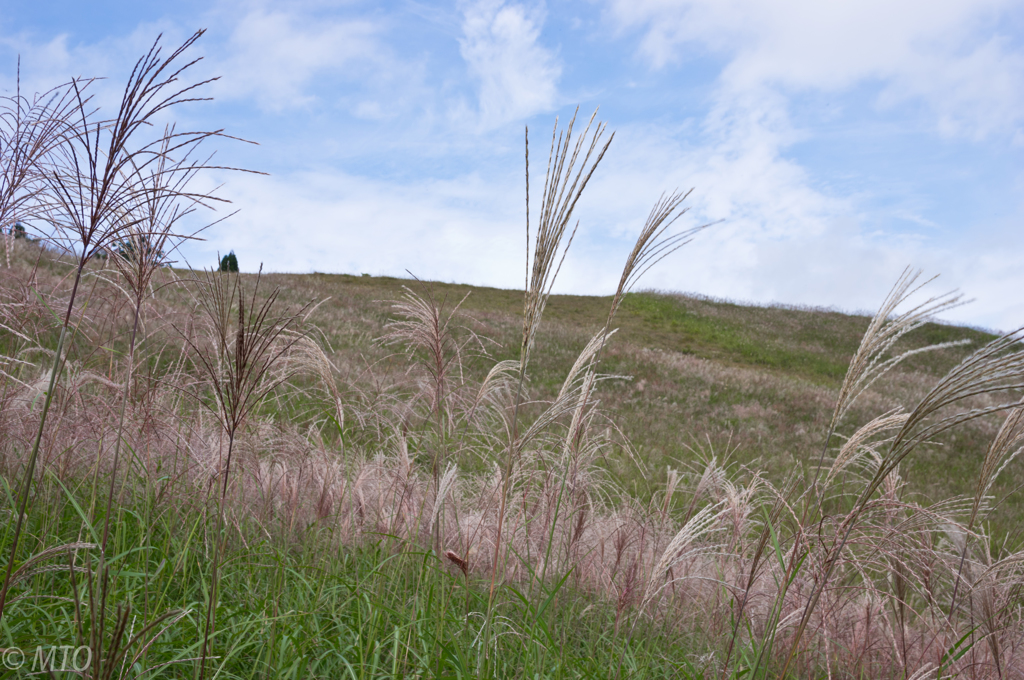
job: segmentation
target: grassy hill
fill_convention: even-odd
[[[604,356],[601,371],[626,378],[605,383],[598,396],[638,456],[628,456],[624,447],[604,461],[614,477],[633,493],[646,498],[665,481],[666,467],[691,467],[710,454],[766,472],[777,482],[796,469],[808,470],[816,462],[843,377],[869,323],[869,317],[828,310],[748,305],[648,290],[628,295],[613,324],[618,330]],[[522,323],[523,291],[390,278],[319,274],[264,276],[269,287],[280,287],[292,305],[308,299],[324,300],[311,319],[333,349],[332,361],[356,375],[360,367],[391,354],[374,342],[395,317],[391,305],[407,289],[429,296],[450,309],[460,302],[467,328],[492,342],[482,345],[487,355],[473,357],[473,369],[482,374],[496,361],[518,358]],[[852,420],[857,424],[899,405],[911,409],[933,383],[969,354],[997,336],[972,328],[930,322],[901,340],[900,351],[963,339],[966,345],[910,357],[868,394]],[[531,397],[553,399],[570,366],[607,317],[611,297],[553,295],[547,306],[530,384]],[[904,466],[909,491],[936,499],[972,492],[985,443],[993,437],[1000,421],[993,419],[936,440],[935,445]],[[1004,503],[994,518],[1001,526],[1012,527],[1023,507],[1015,494]],[[1024,474],[1011,472],[997,483],[996,492],[1008,493],[1024,482]]]
[[[691,467],[710,455],[766,472],[777,482],[798,469],[806,473],[816,461],[844,374],[871,319],[830,310],[748,305],[670,293],[646,291],[628,294],[612,326],[618,329],[603,357],[602,372],[620,377],[602,384],[598,397],[620,431],[618,455],[607,455],[604,463],[618,482],[643,499],[664,482],[666,467]],[[460,309],[458,324],[481,339],[467,356],[467,370],[481,377],[496,361],[518,359],[522,328],[523,291],[383,277],[317,274],[263,274],[263,291],[278,290],[283,310],[314,301],[315,309],[308,319],[345,384],[359,384],[369,367],[394,375],[408,368],[405,359],[380,341],[396,317],[393,306],[407,290],[430,297],[444,310]],[[856,425],[894,407],[912,408],[935,382],[972,351],[997,337],[978,329],[930,322],[904,337],[897,349],[903,351],[943,342],[966,341],[963,346],[912,356],[870,391],[850,421]],[[552,400],[577,356],[606,320],[611,297],[554,295],[548,302],[527,391],[534,400]],[[994,418],[970,423],[965,430],[943,436],[903,467],[909,491],[936,498],[972,492],[980,458],[1000,423]],[[194,302],[184,290],[166,290],[159,296],[161,317],[169,320],[192,313]],[[1012,526],[1024,507],[1014,494],[1003,502],[993,519],[1001,526]],[[57,287],[62,267],[43,260],[35,272],[40,284]],[[1005,494],[1024,483],[1024,475],[1010,470],[994,489]],[[156,336],[173,345],[181,341],[165,327]],[[124,341],[124,327],[110,337],[113,344]],[[43,337],[55,346],[55,333]],[[188,275],[167,271],[168,278]],[[112,304],[106,292],[102,304]]]
[[[649,291],[626,296],[596,368],[605,376],[591,393],[582,372],[565,388],[567,373],[607,319],[610,297],[551,296],[521,391],[515,378],[522,342],[523,292],[370,276],[270,274],[237,276],[160,269],[142,307],[139,346],[127,380],[132,299],[111,263],[95,262],[87,271],[69,339],[68,360],[46,429],[28,520],[15,601],[2,623],[7,648],[74,635],[68,601],[113,625],[128,610],[151,622],[162,612],[174,623],[138,660],[140,672],[168,663],[192,678],[209,602],[217,601],[216,664],[227,677],[740,677],[779,669],[790,633],[779,620],[799,614],[813,583],[827,583],[828,618],[812,621],[792,677],[905,677],[928,662],[971,664],[987,673],[1015,654],[990,645],[1020,631],[1018,577],[1022,472],[1012,455],[981,503],[982,526],[967,520],[986,452],[1006,414],[988,415],[928,438],[868,496],[844,548],[834,552],[828,531],[841,532],[894,430],[869,436],[813,499],[819,461],[828,468],[860,426],[901,406],[911,410],[954,366],[996,337],[976,329],[929,323],[901,338],[897,352],[955,340],[963,345],[911,356],[862,394],[823,451],[835,400],[870,318],[827,310],[762,307]],[[68,266],[34,244],[18,241],[10,267],[0,268],[0,467],[11,513],[34,435],[70,280]],[[230,431],[218,409],[245,341],[277,328],[264,347],[275,358],[250,386],[264,398]],[[75,556],[97,550],[109,515],[114,569]],[[982,409],[998,402],[982,393],[960,405]],[[110,606],[95,595],[99,583],[110,584]],[[116,465],[110,452],[121,437],[125,459]],[[266,317],[252,316],[277,291]],[[7,551],[14,531],[9,524],[0,544]],[[228,295],[239,284],[244,308]]]

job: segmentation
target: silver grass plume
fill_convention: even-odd
[[[860,395],[881,377],[905,359],[915,354],[963,344],[964,340],[937,344],[902,353],[885,359],[886,355],[897,341],[908,333],[931,321],[935,315],[963,304],[961,295],[951,292],[935,296],[897,316],[896,309],[911,296],[933,281],[935,277],[915,286],[922,272],[906,268],[871,321],[851,362],[843,382],[830,425],[832,432]]]
[[[1024,406],[1024,398],[1019,396],[1024,383],[1024,327],[997,338],[971,354],[942,378],[911,412],[892,440],[875,473],[862,490],[852,509],[841,522],[838,535],[825,558],[820,578],[809,595],[799,624],[791,642],[790,651],[782,670],[784,676],[794,659],[806,628],[835,567],[838,563],[857,524],[875,492],[915,448],[935,436],[964,423],[992,413],[1004,412]],[[908,271],[901,278],[871,325],[853,362],[836,409],[836,415],[841,414],[843,400],[863,391],[857,388],[893,361],[879,362],[879,358],[900,336],[924,323],[936,310],[949,308],[959,303],[959,297],[948,295],[934,297],[893,320],[889,329],[884,324],[884,315],[917,289],[910,290],[918,275]],[[1008,393],[1007,401],[996,405],[959,411],[949,416],[938,415],[942,409],[959,404],[970,397],[995,393]],[[832,429],[838,420],[834,415]]]
[[[641,605],[642,611],[666,585],[660,583],[672,566],[685,557],[701,550],[692,547],[693,543],[711,531],[724,512],[722,508],[723,502],[705,507],[691,517],[669,542],[659,559],[650,573]]]
[[[537,230],[534,240],[532,257],[528,246],[527,255],[527,273],[521,356],[521,371],[525,371],[547,301],[562,263],[578,227],[578,223],[570,232],[568,242],[563,248],[562,243],[576,204],[614,137],[613,132],[603,144],[600,144],[608,124],[599,122],[591,135],[591,129],[597,114],[596,109],[582,134],[573,142],[573,129],[578,111],[578,107],[565,131],[559,133],[557,117],[553,132]],[[527,245],[530,239],[529,214],[529,165],[527,132]]]

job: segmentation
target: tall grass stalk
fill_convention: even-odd
[[[505,516],[514,465],[524,444],[519,435],[519,413],[522,403],[523,387],[529,361],[546,304],[562,262],[575,234],[576,227],[570,232],[568,241],[563,248],[562,243],[576,204],[614,137],[613,132],[602,146],[601,142],[607,125],[599,122],[591,136],[590,131],[597,114],[595,110],[581,136],[573,140],[574,115],[565,131],[559,131],[557,120],[554,127],[532,256],[527,258],[527,269],[530,273],[525,296],[522,344],[520,350],[519,373],[510,424],[510,435],[503,466],[490,590],[492,601],[499,569]],[[529,214],[528,128],[526,132],[527,202],[527,243],[530,243]]]
[[[8,225],[10,230],[19,219],[38,216],[41,205],[48,157],[57,145],[65,144],[75,133],[71,123],[76,100],[71,97],[67,86],[55,88],[30,101],[21,94],[20,60],[15,96],[0,98],[0,229]],[[51,401],[71,310],[69,303],[50,374],[50,379],[38,432],[20,489],[20,497],[13,542],[0,592],[0,622],[3,616],[17,549],[45,420]],[[9,268],[12,242],[8,239],[7,255]],[[83,103],[79,96],[76,102]]]
[[[115,515],[115,490],[119,477],[121,450],[125,436],[125,417],[132,394],[139,326],[142,321],[143,307],[151,291],[154,274],[169,263],[170,254],[176,250],[181,241],[196,235],[178,233],[178,224],[199,206],[217,199],[211,196],[189,193],[188,185],[202,167],[189,157],[204,138],[198,136],[183,148],[179,143],[177,158],[170,157],[168,152],[175,139],[173,127],[165,130],[156,162],[146,171],[139,171],[135,157],[128,161],[133,170],[124,181],[139,181],[136,203],[123,217],[130,226],[119,234],[115,251],[108,256],[121,275],[131,298],[132,319],[129,332],[126,365],[115,434],[113,456],[102,529],[98,575],[100,593],[98,605],[89,609],[105,613],[111,577],[107,556],[111,520]],[[139,635],[156,631],[154,624],[181,619],[185,612],[166,612],[145,625]],[[99,630],[92,643],[97,663],[102,658],[103,624],[96,626],[94,620],[92,630]],[[125,658],[130,647],[141,638],[130,639],[122,651],[114,647],[107,656]],[[118,609],[117,620],[126,621],[132,608]],[[115,628],[117,644],[122,642],[123,625]],[[150,466],[147,461],[145,468],[148,487]],[[149,612],[148,606],[143,606],[144,623]],[[144,605],[149,605],[147,590]]]
[[[901,462],[923,443],[949,429],[989,414],[1011,411],[1024,405],[1019,391],[1024,389],[1024,328],[996,339],[970,355],[944,377],[918,404],[909,414],[888,445],[886,453],[879,460],[874,474],[860,493],[851,511],[843,518],[833,544],[827,549],[820,574],[806,601],[782,670],[784,674],[793,663],[805,630],[856,525],[876,490],[896,471]],[[923,310],[945,308],[952,304],[949,298],[934,298],[893,321],[896,335],[906,325],[919,323]],[[958,410],[949,415],[943,415],[943,409],[958,406],[975,395],[1006,393],[1008,401],[987,407]],[[873,323],[861,346],[876,344],[886,334],[881,323]],[[900,302],[909,286],[902,279],[897,288]],[[872,361],[862,375],[869,375],[874,365]],[[859,352],[854,362],[865,354]],[[794,557],[798,554],[794,543]],[[851,374],[856,366],[852,363]]]
[[[445,310],[446,300],[436,301],[428,288],[422,297],[407,289],[404,298],[392,307],[400,318],[388,325],[389,331],[383,339],[386,344],[402,343],[413,356],[421,352],[427,356],[421,361],[416,361],[428,377],[431,386],[429,411],[432,415],[436,441],[431,459],[431,472],[436,509],[432,513],[431,529],[434,533],[434,546],[436,554],[441,556],[439,526],[434,522],[443,502],[442,477],[448,473],[450,431],[454,429],[451,400],[459,385],[466,381],[461,374],[466,351],[476,338],[472,332],[460,341],[455,336],[455,322],[459,315],[459,311],[469,294],[456,303],[450,311]]]
[[[246,420],[268,395],[291,376],[291,371],[271,376],[271,371],[303,336],[295,328],[310,304],[295,313],[279,317],[271,316],[279,293],[276,289],[264,301],[259,299],[259,275],[249,296],[243,289],[238,275],[208,270],[196,280],[196,301],[208,321],[213,346],[204,345],[187,333],[181,333],[206,379],[206,384],[196,385],[194,395],[199,403],[208,406],[216,417],[227,440],[227,455],[219,472],[220,482],[217,498],[217,517],[213,559],[211,563],[211,581],[201,655],[200,678],[205,676],[211,636],[215,629],[220,580],[220,563],[225,541],[225,505],[236,438]],[[202,393],[205,386],[210,388],[214,404],[207,405]]]

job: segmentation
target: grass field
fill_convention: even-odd
[[[17,582],[2,627],[8,649],[90,642],[97,555],[106,514],[113,519],[108,545],[107,637],[123,611],[137,629],[165,614],[166,629],[150,646],[122,639],[121,671],[129,677],[190,677],[198,672],[213,559],[222,564],[209,674],[218,677],[714,677],[779,673],[778,640],[766,651],[772,607],[751,608],[723,668],[737,613],[727,582],[741,577],[756,552],[758,531],[774,525],[781,552],[764,567],[763,597],[769,597],[774,572],[784,573],[794,526],[772,512],[774,494],[811,480],[846,369],[871,319],[832,311],[755,307],[649,291],[626,296],[600,371],[621,376],[599,382],[588,418],[589,449],[564,457],[565,419],[553,422],[514,480],[524,506],[493,594],[494,499],[500,485],[494,462],[502,450],[499,415],[467,422],[468,401],[494,364],[517,357],[522,335],[522,292],[373,277],[334,275],[265,275],[260,284],[284,311],[319,300],[302,329],[322,350],[320,366],[292,351],[297,368],[248,418],[239,432],[220,556],[217,552],[217,457],[224,454],[224,432],[194,387],[199,375],[180,338],[198,317],[192,273],[167,269],[156,272],[160,292],[146,302],[145,350],[137,356],[126,433],[128,463],[115,474],[109,457],[132,310],[119,301],[115,273],[101,263],[88,271],[88,296],[71,341],[67,374],[50,423],[21,550],[28,575]],[[44,359],[57,344],[59,320],[48,309],[67,294],[67,267],[33,244],[18,241],[13,266],[2,270],[5,356]],[[1002,420],[982,417],[920,449],[900,468],[899,509],[910,522],[915,508],[974,492],[985,451]],[[536,420],[557,398],[566,374],[606,317],[610,298],[551,296],[540,333],[521,419]],[[839,632],[822,623],[798,658],[794,677],[904,677],[883,631],[896,614],[868,606]],[[850,419],[855,422],[921,398],[934,382],[995,335],[930,322],[901,340],[903,350],[963,338],[968,344],[909,359],[864,394]],[[448,311],[462,301],[446,348],[459,347],[458,373],[450,373],[447,423],[438,430],[428,357],[422,346],[381,342],[405,318],[394,305],[410,289]],[[39,405],[31,389],[41,366],[28,362],[5,367],[3,459],[7,507],[15,507],[17,484]],[[992,560],[1016,551],[1021,471],[1011,465],[996,479],[983,540]],[[659,557],[696,515],[731,505],[685,550],[654,589]],[[930,644],[919,620],[912,646],[936,667],[956,640]],[[456,472],[438,505],[431,465],[440,446]],[[853,502],[840,491],[863,477],[847,474],[829,502],[839,511]],[[987,676],[983,636],[964,654]],[[106,483],[116,474],[115,504],[105,508]],[[936,598],[951,596],[936,563]],[[891,581],[892,568],[876,568],[883,584]],[[874,640],[864,617],[879,617]],[[928,529],[935,550],[948,540]],[[444,551],[469,562],[466,574]],[[238,277],[250,291],[256,276]],[[846,606],[865,607],[863,594]],[[10,548],[10,524],[0,548]]]

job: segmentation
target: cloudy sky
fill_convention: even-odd
[[[220,143],[216,160],[270,173],[267,177],[233,174],[206,177],[241,211],[184,252],[194,266],[213,264],[217,252],[235,251],[244,270],[388,274],[507,287],[522,286],[524,250],[524,127],[530,126],[534,196],[539,198],[546,152],[556,115],[564,125],[577,105],[587,118],[596,108],[616,138],[577,209],[581,229],[556,288],[562,292],[608,294],[618,280],[621,264],[651,206],[663,191],[692,188],[687,225],[722,220],[648,275],[640,286],[743,300],[873,310],[908,264],[942,276],[934,292],[957,288],[976,302],[947,314],[948,319],[1006,331],[1024,324],[1024,3],[999,0],[638,0],[405,2],[192,0],[164,3],[6,0],[0,19],[0,89],[10,91],[19,54],[24,82],[38,89],[78,76],[107,76],[108,99],[158,33],[172,47],[202,27],[208,31],[194,48],[196,77],[221,76],[207,91],[216,100],[178,110],[181,125],[221,129],[260,144]]]

